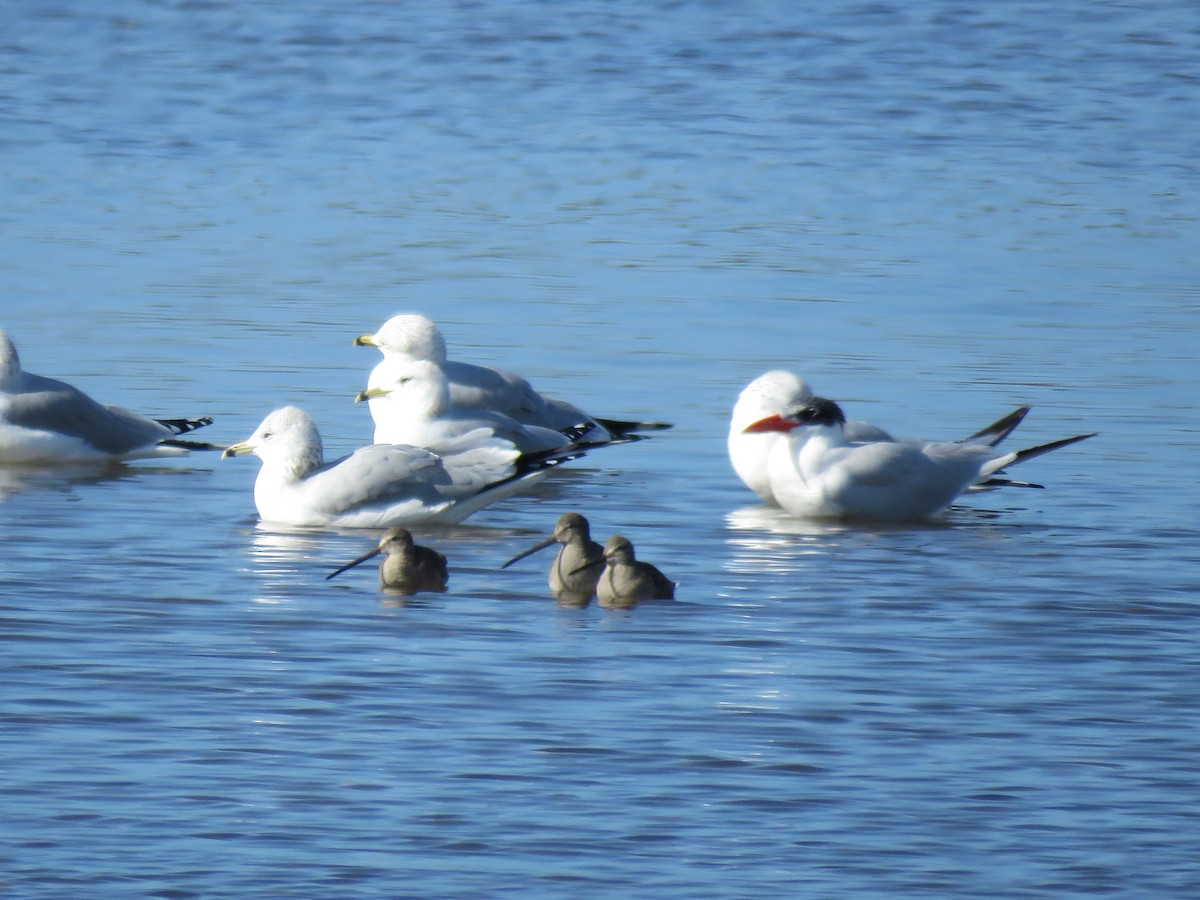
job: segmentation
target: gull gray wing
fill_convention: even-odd
[[[514,374],[491,368],[467,363],[448,361],[442,367],[449,382],[453,407],[494,409],[520,419],[520,413],[531,414],[540,411],[541,399],[525,379]]]
[[[73,386],[54,379],[23,373],[20,391],[10,394],[6,412],[6,419],[15,426],[57,433],[79,438],[102,453],[121,456],[146,447],[173,436],[172,430],[156,421],[117,407],[103,406]]]
[[[304,480],[304,489],[312,505],[334,515],[365,507],[401,502],[409,499],[437,503],[442,499],[438,489],[451,483],[438,455],[422,448],[402,445],[379,444],[364,447],[347,456],[325,465]]]

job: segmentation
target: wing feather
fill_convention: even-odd
[[[22,389],[9,395],[5,416],[10,423],[20,427],[57,433],[79,438],[104,453],[114,455],[126,454],[173,436],[173,432],[162,424],[118,407],[102,405],[75,387],[54,379],[23,373]]]

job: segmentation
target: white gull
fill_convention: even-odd
[[[485,429],[496,437],[508,441],[524,452],[558,449],[570,446],[588,429],[568,429],[567,433],[536,425],[525,425],[502,413],[480,408],[453,408],[450,403],[450,386],[443,369],[431,360],[397,361],[387,367],[386,377],[356,397],[356,401],[367,401],[375,424],[374,443],[407,444],[434,449],[468,432]]]
[[[543,427],[556,431],[585,429],[581,442],[597,444],[632,439],[639,432],[670,428],[667,424],[599,418],[588,414],[569,402],[541,395],[522,377],[499,369],[448,360],[445,341],[437,325],[426,317],[414,314],[404,314],[391,317],[373,334],[360,335],[353,343],[378,348],[384,357],[371,373],[367,389],[388,385],[395,380],[389,369],[393,364],[422,360],[435,363],[442,368],[449,382],[451,407],[465,409],[481,409],[506,415],[523,424]]]
[[[255,506],[264,522],[295,526],[384,527],[427,523],[456,524],[483,507],[531,486],[554,466],[580,453],[521,453],[511,444],[478,429],[440,447],[438,452],[407,445],[377,444],[363,447],[336,461],[325,463],[320,435],[313,420],[299,408],[285,407],[270,413],[249,438],[226,449],[223,457],[253,453],[263,463],[254,485]]]

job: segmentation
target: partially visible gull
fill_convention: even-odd
[[[23,371],[16,348],[6,333],[0,329],[0,465],[42,465],[182,454],[191,449],[219,449],[213,445],[183,440],[179,436],[212,422],[211,418],[155,420],[115,406],[103,406],[78,389],[64,382]]]

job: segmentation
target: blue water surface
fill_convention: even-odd
[[[250,494],[258,462],[200,454],[93,471],[0,471],[0,894],[16,897],[320,897],[1192,896],[1200,893],[1200,816],[1194,773],[1200,746],[1200,528],[1195,477],[1200,171],[1200,20],[1192,3],[913,3],[291,2],[0,0],[0,319],[30,371],[66,379],[101,399],[154,415],[211,415],[210,441],[240,441],[273,407],[297,403],[318,420],[330,458],[370,440],[368,411],[352,402],[378,355],[350,343],[396,312],[419,311],[441,323],[453,357],[505,367],[599,415],[672,420],[676,428],[641,443],[605,449],[458,526],[419,534],[451,559],[451,590],[398,602],[365,567],[326,583],[327,572],[373,545],[374,532],[276,530],[259,523]],[[1022,403],[1034,409],[1014,439],[1033,444],[1094,430],[1099,437],[1021,467],[1046,489],[974,495],[931,526],[879,528],[798,523],[760,506],[731,472],[724,452],[729,410],[742,385],[775,367],[793,368],[856,416],[923,438],[960,438]],[[600,536],[620,531],[679,584],[677,602],[622,611],[559,609],[545,593],[546,556],[498,569],[568,510],[584,511]]]

